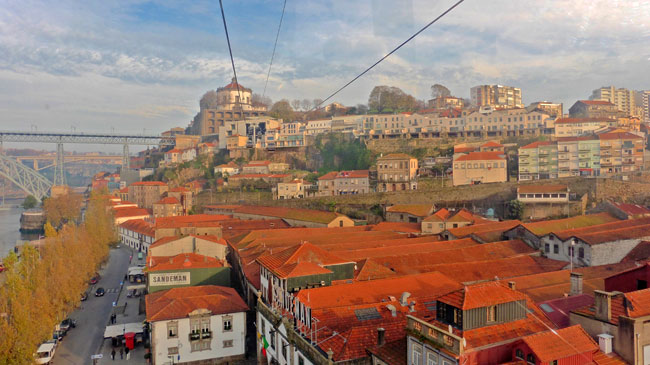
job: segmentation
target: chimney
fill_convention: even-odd
[[[380,327],[381,328],[377,328],[377,342],[378,346],[380,346],[384,345],[385,341],[385,329]]]
[[[608,292],[599,290],[594,290],[595,302],[595,315],[597,319],[604,321],[611,321],[612,316],[611,311],[611,301],[615,293]]]
[[[386,308],[391,311],[391,313],[392,317],[396,317],[396,309],[394,305],[390,304],[386,305]]]
[[[583,282],[583,273],[571,272],[570,277],[571,288],[570,289],[570,296],[573,296],[582,294]]]
[[[409,312],[415,312],[415,303],[416,305],[415,301],[411,301],[413,302],[409,303]]]
[[[408,292],[403,292],[400,298],[400,305],[404,306],[408,305],[408,298],[409,298],[411,294]]]
[[[512,281],[509,281],[508,283],[508,287],[513,290],[516,290],[516,282]]]

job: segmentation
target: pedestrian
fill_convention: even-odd
[[[111,352],[111,357],[114,362],[115,358],[116,352],[114,348],[113,348]]]
[[[130,351],[128,347],[125,347],[126,359],[129,360],[130,360]]]
[[[122,347],[120,347],[120,359],[123,359],[124,348]]]

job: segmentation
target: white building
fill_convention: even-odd
[[[142,219],[137,219],[133,220],[130,220],[123,223],[119,224],[118,229],[119,238],[121,243],[128,246],[137,251],[147,253],[151,244],[153,244],[155,236],[155,231],[152,224]]]
[[[188,363],[221,363],[245,359],[246,349],[245,343],[246,333],[246,313],[248,307],[233,288],[207,285],[205,286],[181,287],[153,293],[146,296],[146,306],[147,320],[151,325],[151,347],[153,364]]]
[[[186,148],[188,149],[184,149],[181,154],[181,158],[182,162],[186,162],[191,161],[195,159],[197,155],[197,152],[195,148]]]
[[[324,120],[318,120],[308,121],[306,127],[306,133],[309,135],[316,135],[331,132],[331,124],[332,122],[329,118]]]

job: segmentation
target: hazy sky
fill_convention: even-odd
[[[206,91],[229,83],[232,73],[217,0],[203,1],[142,1],[132,0],[92,1],[0,1],[0,130],[29,130],[34,125],[40,130],[102,132],[157,133],[174,126],[186,126],[198,109],[198,99]],[[436,82],[448,86],[454,95],[468,98],[471,85],[497,83],[521,87],[525,104],[542,99],[565,102],[565,111],[576,99],[589,97],[592,89],[609,84],[634,89],[650,89],[650,1],[583,0],[468,0],[334,99],[347,105],[366,102],[373,85],[395,85],[421,99],[429,98],[429,86]],[[324,98],[449,7],[454,0],[289,0],[267,94],[275,101],[284,98]],[[261,94],[283,1],[223,0],[240,83]]]

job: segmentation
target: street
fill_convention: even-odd
[[[108,322],[112,307],[112,303],[117,300],[121,282],[129,266],[129,257],[132,251],[122,245],[117,249],[111,249],[108,263],[100,272],[101,278],[98,283],[89,287],[88,300],[81,302],[81,307],[71,314],[70,318],[76,320],[78,326],[69,331],[57,348],[53,361],[54,364],[92,364],[90,357],[98,351],[103,341],[104,330]],[[107,293],[102,297],[95,297],[95,289],[102,286]]]

